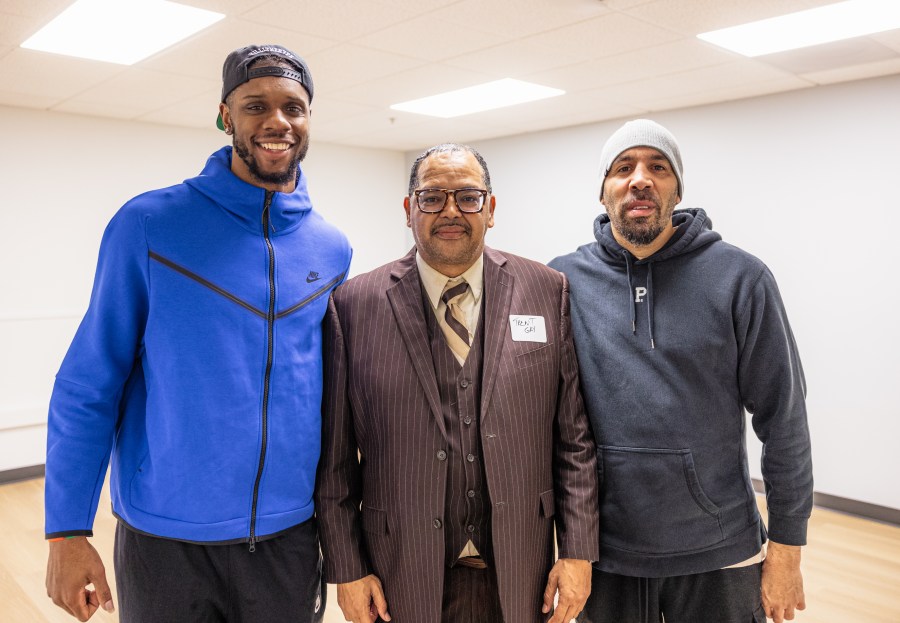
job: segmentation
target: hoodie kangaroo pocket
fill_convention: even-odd
[[[604,544],[618,549],[647,554],[668,554],[702,550],[725,540],[719,517],[719,508],[704,494],[696,473],[692,454],[689,449],[656,449],[598,446],[598,456],[602,478],[600,506],[601,516],[601,539]]]

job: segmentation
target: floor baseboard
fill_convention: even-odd
[[[0,485],[27,480],[35,478],[43,477],[45,472],[45,465],[38,465],[25,467],[8,470],[0,471]]]
[[[824,508],[900,527],[900,509],[896,509],[824,493],[814,492],[813,499],[815,505]],[[758,494],[764,494],[764,485],[761,479],[751,478],[754,488]]]

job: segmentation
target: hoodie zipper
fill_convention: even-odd
[[[264,382],[261,419],[262,429],[262,436],[259,461],[253,491],[250,523],[249,552],[255,552],[256,546],[256,520],[258,503],[259,489],[265,463],[268,430],[267,423],[271,373],[273,362],[275,308],[275,261],[274,248],[269,236],[270,218],[270,207],[275,192],[267,190],[262,215],[262,225],[265,243],[268,251],[268,269],[269,303],[266,317],[267,323],[267,352]]]

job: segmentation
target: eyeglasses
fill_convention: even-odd
[[[443,189],[430,188],[413,191],[417,207],[421,212],[431,214],[440,213],[446,206],[448,195],[452,194],[458,210],[464,213],[479,213],[482,209],[489,191],[475,188]]]

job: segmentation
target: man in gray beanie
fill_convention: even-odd
[[[791,620],[805,605],[799,560],[812,504],[812,468],[805,400],[805,382],[797,349],[774,277],[762,261],[722,241],[703,209],[674,210],[684,193],[682,156],[673,134],[656,122],[643,119],[627,122],[611,136],[601,151],[601,200],[607,211],[595,220],[595,241],[549,263],[569,277],[572,322],[585,401],[596,439],[601,483],[600,558],[593,571],[592,592],[580,620],[589,623],[631,623],[659,621],[736,623]],[[768,503],[768,527],[760,519],[750,479],[745,441],[746,410],[763,445],[762,470]]]

